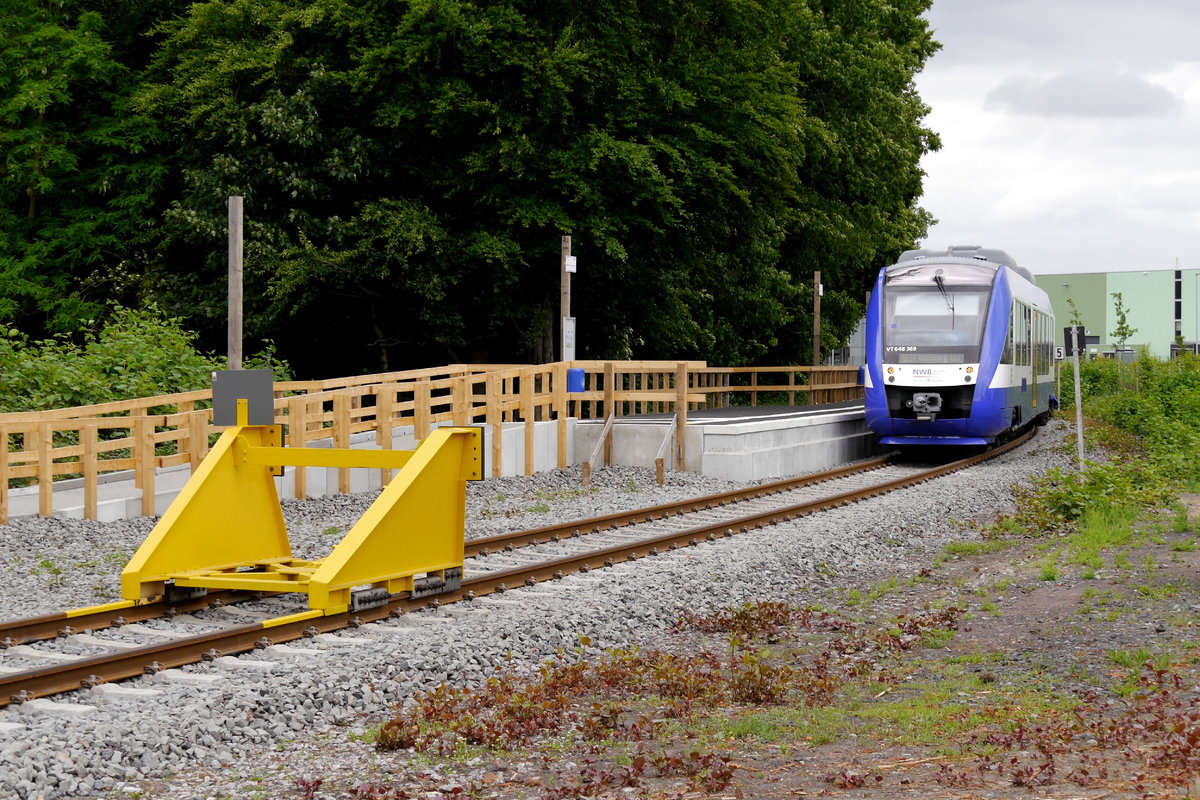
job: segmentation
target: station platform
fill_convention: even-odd
[[[865,425],[863,402],[858,401],[808,406],[752,406],[691,411],[688,415],[684,470],[736,481],[748,481],[809,473],[877,454],[877,437]],[[615,418],[613,428],[613,463],[628,466],[652,466],[671,425],[672,416],[665,413]],[[594,448],[603,426],[601,421],[578,421],[575,431],[576,463],[581,463]]]
[[[689,411],[686,433],[684,470],[741,482],[809,473],[873,455],[878,452],[877,437],[866,428],[861,400],[809,406],[755,406]],[[616,417],[612,429],[612,464],[652,468],[665,439],[673,434],[672,416],[667,413]],[[141,515],[141,490],[135,486],[132,472],[117,472],[100,476],[98,519],[107,522]],[[604,421],[570,418],[567,427],[568,462],[578,467],[595,450]],[[502,476],[523,475],[525,435],[523,423],[503,424],[503,456],[499,471]],[[191,470],[186,466],[158,469],[155,484],[155,511],[162,515],[187,481]],[[535,422],[533,465],[536,472],[556,468],[557,422]],[[57,481],[54,488],[54,517],[83,518],[83,479]],[[307,497],[325,496],[337,493],[337,468],[307,468]],[[10,519],[36,517],[38,509],[37,487],[10,490]],[[375,491],[382,487],[379,469],[351,469],[351,492]],[[411,427],[394,427],[392,449],[409,451],[417,446]],[[275,479],[280,498],[294,498],[294,468],[288,468],[284,476]],[[352,448],[379,449],[372,432],[352,435]],[[484,451],[487,462],[493,431],[485,428]],[[308,447],[331,447],[331,439],[308,443]],[[668,470],[674,469],[674,446],[669,447]],[[493,464],[485,463],[484,476],[493,475]]]

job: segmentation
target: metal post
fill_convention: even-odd
[[[821,297],[822,293],[821,278],[821,271],[814,271],[814,289],[813,348],[812,366],[819,366],[821,362],[820,336],[821,332]]]
[[[1079,364],[1081,345],[1079,338],[1079,326],[1072,326],[1072,337],[1074,384],[1077,449],[1078,460],[1081,470],[1084,465],[1084,446],[1080,368]]]
[[[243,198],[239,196],[231,196],[228,200],[228,323],[227,353],[229,369],[242,369],[243,288]]]

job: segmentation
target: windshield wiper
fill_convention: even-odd
[[[948,309],[951,315],[951,329],[955,328],[955,308],[952,297],[946,290],[944,278],[942,277],[943,271],[939,268],[935,273],[933,279],[946,303]]]

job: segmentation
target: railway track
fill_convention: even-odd
[[[883,458],[822,473],[646,509],[466,541],[467,564],[461,588],[429,598],[415,599],[402,592],[381,607],[330,615],[298,607],[292,595],[265,596],[225,591],[173,604],[134,606],[118,603],[84,614],[69,612],[0,624],[0,707],[207,660],[212,660],[375,622],[433,605],[457,602],[659,554],[760,529],[926,481],[1001,454],[1027,441],[1032,433],[996,450],[930,469],[899,468]]]

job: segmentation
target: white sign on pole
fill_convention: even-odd
[[[577,269],[577,257],[572,255],[565,258],[565,270],[569,273],[576,273]]]
[[[562,317],[563,361],[572,361],[575,359],[576,337],[576,319],[573,317]]]
[[[1064,359],[1064,352],[1065,348],[1062,346],[1055,346],[1055,354],[1054,356],[1055,360],[1060,360],[1060,361]]]

